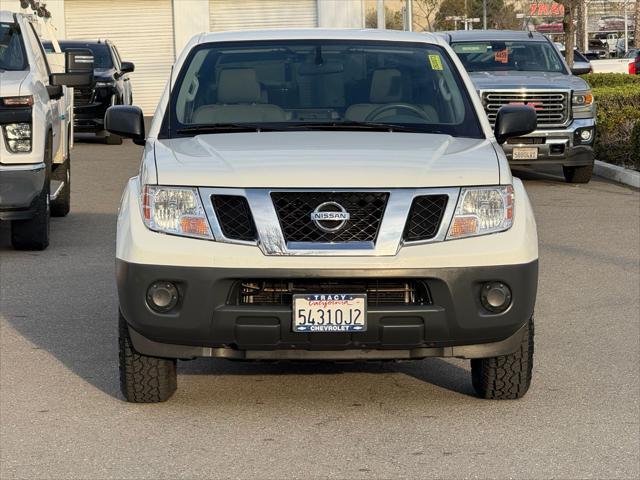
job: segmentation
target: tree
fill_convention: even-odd
[[[574,21],[575,14],[577,9],[577,5],[580,0],[557,0],[557,2],[564,6],[563,27],[565,38],[565,58],[569,67],[573,67],[573,53],[575,45],[575,37],[576,29]]]
[[[440,0],[413,0],[413,7],[414,17],[413,22],[420,30],[427,31],[434,31],[434,18],[440,4]]]
[[[389,7],[385,6],[385,28],[391,30],[404,30],[404,21],[403,12],[399,10],[391,10]],[[369,8],[366,13],[365,18],[365,28],[377,28],[377,12],[376,8]]]
[[[455,28],[455,22],[445,18],[449,16],[467,16],[473,18],[482,18],[483,12],[483,0],[443,0],[437,13],[435,19],[435,28],[441,30],[449,30]],[[487,27],[494,29],[519,29],[519,22],[516,16],[516,9],[512,3],[504,0],[487,0]]]

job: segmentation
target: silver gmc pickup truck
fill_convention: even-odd
[[[566,181],[572,183],[587,183],[591,178],[594,162],[593,146],[595,135],[595,104],[590,87],[586,81],[574,75],[550,40],[542,34],[523,31],[474,30],[470,31],[453,31],[441,33],[452,47],[464,65],[476,88],[490,122],[494,124],[498,110],[505,104],[523,104],[532,106],[536,109],[538,129],[528,135],[508,140],[503,148],[511,165],[530,165],[549,164],[562,165]]]

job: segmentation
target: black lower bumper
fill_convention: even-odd
[[[587,145],[576,146],[568,147],[564,154],[560,155],[550,155],[542,156],[535,160],[515,160],[508,154],[509,164],[515,166],[555,165],[570,166],[583,166],[592,165],[594,162],[594,152],[592,147]]]
[[[533,314],[537,288],[538,261],[520,265],[482,267],[385,270],[312,270],[308,271],[277,269],[270,270],[179,267],[133,264],[118,260],[116,266],[120,308],[131,329],[134,346],[142,353],[149,355],[184,358],[199,356],[215,356],[250,359],[287,358],[313,359],[380,358],[421,358],[427,356],[448,356],[489,357],[507,353],[517,348],[517,333]],[[301,333],[291,331],[292,313],[290,306],[269,306],[239,305],[232,296],[236,282],[249,278],[272,278],[287,279],[300,278],[331,279],[370,278],[414,278],[426,282],[433,301],[426,305],[368,306],[367,331],[354,333]],[[171,281],[178,286],[181,299],[174,311],[164,314],[153,312],[146,303],[147,287],[158,280]],[[502,313],[492,314],[484,309],[480,300],[480,291],[484,282],[499,281],[509,285],[513,294],[510,307]],[[292,353],[303,351],[316,353]]]
[[[46,170],[43,163],[40,168],[29,167],[21,170],[19,167],[8,169],[0,166],[0,220],[19,220],[31,218],[35,211],[32,207],[33,202],[43,189],[46,176]]]

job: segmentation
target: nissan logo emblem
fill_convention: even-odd
[[[313,223],[321,230],[328,233],[336,232],[343,228],[348,220],[350,219],[350,215],[343,206],[336,202],[331,201],[325,202],[317,206],[310,216]]]

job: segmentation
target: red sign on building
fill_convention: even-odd
[[[564,6],[556,2],[532,2],[530,5],[530,16],[538,17],[559,16],[564,16]]]

